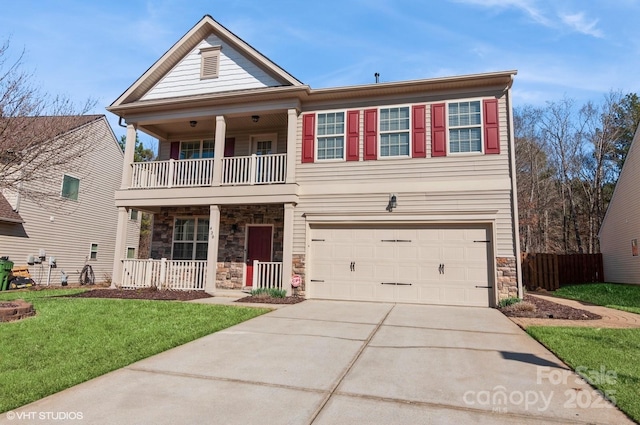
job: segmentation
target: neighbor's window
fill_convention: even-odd
[[[453,153],[470,152],[482,152],[481,141],[481,108],[480,101],[468,101],[466,102],[449,103],[448,107],[449,127],[449,152]]]
[[[173,253],[172,258],[175,260],[207,260],[208,243],[209,223],[209,218],[177,218],[174,225],[173,248]]]
[[[136,251],[135,247],[127,247],[127,251],[126,258],[129,259],[135,259]]]
[[[63,182],[62,186],[61,197],[74,200],[78,200],[79,185],[80,181],[79,179],[65,174],[63,177]]]
[[[317,117],[317,160],[336,159],[344,159],[345,121],[344,112],[334,112],[332,113],[320,113]]]
[[[135,221],[136,220],[138,219],[138,210],[134,209],[131,209],[130,212],[130,219]]]
[[[187,159],[210,158],[214,157],[214,140],[202,140],[200,141],[191,141],[181,142],[180,147],[180,154],[179,159]]]
[[[386,108],[380,109],[380,157],[409,156],[410,148],[410,116],[409,107],[395,107],[393,108]]]
[[[94,243],[91,244],[90,253],[90,259],[93,260],[97,260],[98,248],[98,244]]]

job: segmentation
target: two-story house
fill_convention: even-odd
[[[150,261],[115,259],[113,273],[116,284],[129,287],[155,285],[215,292],[216,288],[281,287],[291,292],[292,275],[301,280],[300,291],[310,298],[490,306],[503,297],[521,295],[513,142],[511,87],[516,71],[316,89],[302,83],[213,19],[206,15],[156,62],[107,109],[126,121],[128,130],[122,184],[116,195],[119,217],[117,251],[123,252],[128,209],[145,210],[155,215]],[[159,161],[148,163],[132,162],[136,130],[159,139]]]

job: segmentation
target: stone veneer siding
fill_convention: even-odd
[[[298,288],[293,288],[293,294],[299,296],[304,296],[306,291],[305,276],[305,254],[292,254],[292,273],[295,274],[300,275],[302,280],[301,286]]]
[[[496,257],[497,267],[497,278],[498,300],[500,300],[511,297],[518,297],[518,291],[517,272],[516,259],[512,257]]]
[[[220,207],[220,229],[217,264],[216,286],[220,288],[233,289],[241,289],[244,285],[243,273],[244,269],[245,251],[246,225],[251,224],[273,225],[273,249],[272,253],[273,261],[282,261],[284,221],[284,208],[282,204],[266,204],[264,205],[233,205]],[[164,207],[154,215],[153,236],[151,244],[151,258],[155,259],[166,258],[171,259],[174,220],[178,217],[209,217],[209,207]]]

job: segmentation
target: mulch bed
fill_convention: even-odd
[[[305,300],[304,298],[296,296],[292,296],[281,298],[274,297],[256,296],[248,296],[237,300],[234,302],[247,303],[255,303],[278,304],[294,304],[299,303]]]
[[[69,295],[69,297],[92,298],[107,298],[130,299],[157,300],[171,300],[186,301],[211,297],[211,295],[203,291],[160,290],[153,288],[141,288],[139,289],[94,289],[81,293],[73,295]]]
[[[594,320],[603,318],[599,315],[585,310],[574,308],[550,301],[535,297],[525,294],[523,300],[536,306],[536,311],[515,311],[505,308],[500,309],[506,316],[511,317],[537,318],[552,319],[577,320]]]

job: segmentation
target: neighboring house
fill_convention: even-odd
[[[635,284],[640,284],[640,257],[639,253],[640,229],[640,128],[639,125],[632,142],[599,232],[600,244],[600,249],[603,256],[604,279],[608,282]]]
[[[114,260],[114,283],[128,287],[155,285],[214,292],[218,288],[279,286],[291,292],[292,274],[306,297],[315,298],[489,306],[506,297],[521,295],[513,140],[511,88],[515,71],[312,90],[210,17],[206,15],[107,109],[125,119],[128,127],[122,185],[115,195],[119,213],[117,253],[124,251],[125,226],[130,208],[154,213],[151,261]],[[158,162],[132,163],[136,130],[159,139]]]
[[[40,284],[61,284],[61,270],[69,276],[69,283],[77,283],[80,272],[85,264],[92,265],[97,283],[110,279],[113,265],[117,223],[117,209],[113,204],[115,190],[120,186],[123,163],[123,154],[104,115],[88,115],[77,117],[37,117],[29,119],[29,125],[37,126],[43,124],[58,127],[59,137],[87,141],[90,147],[76,160],[54,170],[49,180],[24,183],[22,192],[8,192],[0,195],[0,256],[7,256],[16,265],[27,265],[28,256],[38,257],[43,249],[46,257],[42,264],[31,265],[29,269],[32,276]],[[128,237],[123,251],[118,253],[118,257],[135,254],[138,245],[139,221],[127,220]],[[25,195],[34,184],[39,189],[50,188],[53,195],[37,199]],[[49,271],[48,264],[50,256],[56,258],[57,268]]]

